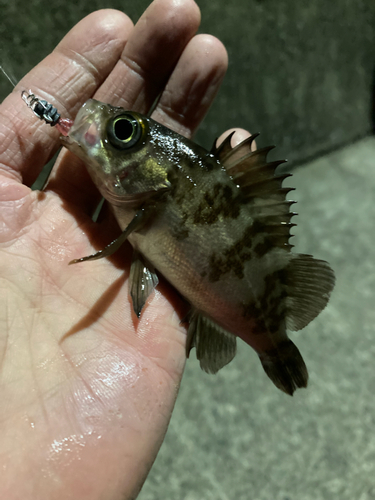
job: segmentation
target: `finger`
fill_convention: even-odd
[[[167,82],[186,46],[197,31],[200,21],[200,15],[199,8],[193,0],[155,0],[145,12],[134,28],[128,40],[124,50],[114,69],[95,95],[98,100],[122,106],[126,109],[131,109],[146,113]],[[97,191],[87,177],[86,170],[82,162],[69,152],[63,152],[49,182],[48,189],[53,190],[70,203],[90,214],[97,201]]]
[[[120,12],[113,10],[102,10],[89,15],[74,27],[50,55],[46,58],[19,82],[14,91],[3,103],[0,108],[0,169],[28,185],[32,184],[43,166],[59,147],[58,132],[36,118],[21,99],[21,90],[31,88],[35,94],[54,105],[64,117],[74,116],[82,105],[104,81],[119,59],[133,26],[129,18]]]
[[[227,69],[228,58],[225,48],[219,40],[209,35],[196,35],[188,44],[184,50],[171,76],[152,117],[158,121],[187,137],[191,137],[211,105]],[[98,200],[97,193],[88,179],[86,171],[80,160],[70,153],[66,152],[63,161],[51,177],[49,188],[55,191],[70,203],[80,204],[87,214],[91,214]],[[133,36],[137,36],[134,32],[129,40],[128,46]],[[101,96],[101,100],[106,101],[105,97]],[[113,73],[108,79],[112,79]],[[97,94],[101,94],[101,88]]]
[[[218,39],[209,35],[197,35],[189,42],[171,76],[152,117],[170,128],[187,137],[191,137],[210,107],[216,95],[227,69],[228,61],[226,49]]]
[[[169,80],[152,117],[156,120],[187,137],[191,137],[205,115],[213,101],[223,79],[227,68],[228,60],[226,49],[218,39],[209,35],[198,35],[192,38],[184,50]],[[92,185],[86,180],[77,183],[78,176],[86,176],[85,168],[82,174],[82,162],[73,155],[67,152],[62,164],[50,182],[49,188],[54,190],[71,203],[79,202],[87,214],[91,214],[98,200],[96,190],[89,191],[87,187]],[[235,135],[241,137],[249,132],[242,131],[242,136],[240,133]]]
[[[231,146],[234,147],[243,141],[252,134],[246,130],[241,128],[231,128],[226,131],[222,134],[220,136],[217,140],[216,146],[217,145],[218,146],[223,142],[225,138],[233,132],[235,132],[235,133],[231,139]],[[256,145],[256,141],[254,140],[251,145],[251,151],[255,151],[257,149]]]
[[[192,0],[155,0],[144,13],[136,25],[119,61],[110,76],[102,86],[95,97],[100,100],[146,114],[156,98],[163,89],[171,74],[186,45],[195,34],[200,24],[200,12],[196,3]]]

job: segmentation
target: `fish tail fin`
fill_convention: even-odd
[[[297,388],[302,388],[307,386],[308,378],[308,372],[304,361],[298,349],[291,340],[287,339],[281,342],[275,349],[259,354],[262,365],[267,375],[278,388],[291,396]]]

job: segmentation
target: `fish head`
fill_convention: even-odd
[[[168,174],[166,166],[155,153],[155,144],[150,133],[154,121],[138,113],[90,99],[82,106],[77,115],[67,137],[60,137],[64,146],[84,161],[93,180],[103,196],[113,205],[120,205],[127,204],[131,206],[139,205],[146,199],[169,188]]]

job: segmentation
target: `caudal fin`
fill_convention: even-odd
[[[308,372],[304,361],[298,349],[293,342],[288,339],[281,343],[273,350],[259,355],[263,367],[267,375],[278,388],[291,396],[297,388],[302,388],[307,386],[308,378]]]

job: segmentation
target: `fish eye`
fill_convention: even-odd
[[[142,135],[142,126],[133,116],[125,114],[116,117],[110,120],[107,126],[107,133],[110,143],[115,147],[119,149],[126,149],[132,147],[138,142]]]

